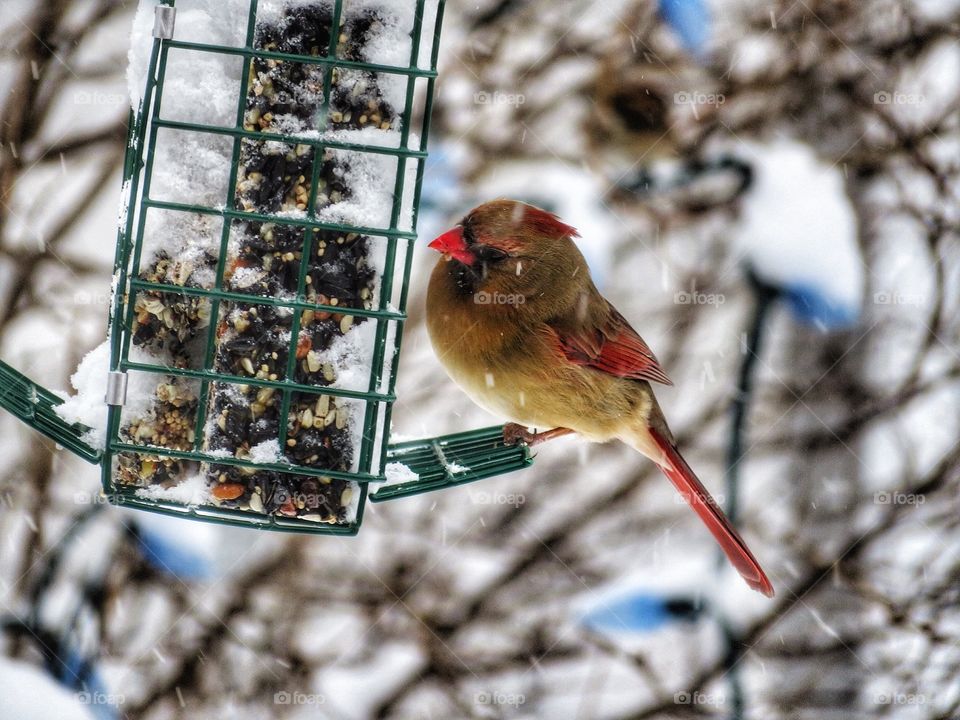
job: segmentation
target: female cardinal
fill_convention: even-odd
[[[671,384],[651,350],[623,317],[594,287],[586,262],[572,240],[578,232],[547,211],[517,201],[497,200],[476,207],[456,226],[428,244],[443,255],[431,275],[427,298],[427,324],[434,350],[450,376],[480,406],[513,422],[504,427],[505,441],[534,443],[573,432],[598,443],[618,438],[655,462],[710,530],[735,568],[752,588],[771,598],[773,589],[757,560],[680,454],[652,390],[650,381]],[[531,434],[526,428],[547,429]]]

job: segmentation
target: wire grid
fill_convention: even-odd
[[[355,534],[362,520],[368,482],[383,480],[389,427],[408,291],[408,284],[426,151],[409,148],[416,80],[425,79],[426,103],[420,131],[420,149],[427,146],[444,0],[438,1],[429,68],[418,68],[426,0],[417,0],[409,66],[393,67],[336,58],[343,0],[333,0],[330,41],[326,56],[299,55],[254,49],[258,0],[250,0],[244,48],[154,38],[148,69],[148,78],[139,113],[132,114],[123,176],[129,187],[127,220],[119,232],[115,268],[117,287],[111,317],[111,371],[132,371],[199,380],[200,388],[193,446],[188,452],[125,442],[120,438],[121,406],[110,406],[102,478],[104,493],[115,503],[170,514],[188,514],[209,521],[289,531],[328,534]],[[323,66],[324,80],[320,118],[328,115],[332,74],[335,67],[404,76],[407,80],[398,149],[245,130],[244,123],[251,63],[255,57]],[[244,458],[212,456],[202,452],[210,386],[212,382],[270,387],[281,393],[279,445],[284,446],[291,395],[296,392],[356,399],[365,403],[357,473],[278,463],[254,463]],[[361,492],[356,518],[352,524],[332,525],[211,506],[189,507],[177,503],[138,497],[133,489],[114,482],[113,459],[118,452],[245,467],[303,476],[308,475],[359,481]],[[301,312],[306,309],[365,317],[377,324],[367,391],[355,391],[293,382]],[[389,229],[312,221],[317,201],[318,178],[325,148],[396,156],[397,164]],[[220,216],[223,220],[214,287],[209,289],[151,282],[139,277],[147,212],[149,208]],[[232,137],[233,145],[225,208],[217,208],[151,199],[150,188],[158,133],[163,128]],[[379,307],[369,310],[311,303],[302,300],[311,245],[317,233],[327,231],[366,235],[386,242],[386,258],[381,278]],[[178,368],[132,361],[129,356],[135,294],[144,291],[208,298],[211,306],[203,369]],[[225,290],[222,284],[233,220],[275,223],[305,228],[296,300],[254,296]],[[235,124],[230,128],[162,119],[160,113],[169,51],[173,49],[225,54],[244,58]],[[235,196],[242,139],[246,138],[312,146],[314,152],[307,220],[236,209]],[[219,309],[224,302],[279,306],[293,310],[287,372],[282,379],[273,380],[231,375],[213,371]],[[410,231],[399,229],[407,161],[417,162]],[[397,309],[389,307],[397,270],[401,272]],[[394,353],[387,364],[388,325],[395,324]],[[397,257],[398,240],[405,240],[402,258]],[[176,0],[162,0],[165,5],[174,6]]]
[[[63,399],[44,387],[35,382],[4,362],[0,361],[0,406],[31,427],[90,463],[98,463],[101,458],[101,452],[87,443],[83,438],[88,429],[81,426],[68,424],[56,414],[55,407],[63,403]]]
[[[388,451],[388,461],[401,463],[417,475],[416,479],[383,486],[370,495],[371,501],[376,503],[454,487],[490,477],[516,471],[530,466],[533,462],[529,447],[524,443],[509,445],[504,443],[502,426],[494,426],[423,440],[417,440],[391,444]]]

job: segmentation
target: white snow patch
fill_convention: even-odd
[[[321,222],[336,222],[365,227],[385,229],[390,227],[398,165],[398,159],[391,155],[351,150],[331,150],[332,154],[347,166],[344,176],[352,194],[340,202],[322,208],[316,215]],[[391,148],[398,148],[401,137],[399,132],[368,127],[358,130],[340,130],[324,133],[324,138],[340,142]],[[409,229],[412,225],[412,204],[417,162],[409,159],[403,162],[404,188],[397,225],[401,229]],[[408,145],[415,148],[419,145],[419,139],[411,133]]]
[[[386,478],[385,485],[397,484],[416,481],[419,480],[419,475],[406,465],[399,462],[391,462],[386,464],[385,469],[385,476]]]
[[[247,29],[250,0],[176,0],[177,18],[174,36],[177,40],[191,42],[220,44],[237,47],[244,46]]]
[[[398,351],[397,342],[397,337],[398,323],[394,321],[388,321],[385,343],[385,349],[383,366],[378,387],[378,391],[382,393],[388,393],[393,360]]]
[[[203,475],[195,474],[180,480],[177,485],[167,488],[157,485],[138,489],[136,495],[140,498],[163,501],[169,501],[181,505],[192,507],[214,503],[207,480]]]
[[[108,374],[110,370],[110,338],[89,352],[81,361],[77,369],[70,379],[71,385],[76,392],[73,396],[59,393],[66,401],[55,408],[57,415],[69,423],[79,423],[91,429],[82,438],[95,448],[102,449],[106,447],[108,407],[105,401]],[[157,382],[156,377],[144,373],[130,372],[128,376],[127,400],[123,412],[139,416],[147,413],[152,405]]]
[[[734,234],[737,246],[765,281],[784,287],[803,285],[817,289],[824,297],[856,315],[861,307],[864,281],[864,265],[857,243],[857,220],[844,188],[844,179],[840,168],[829,166],[817,158],[811,148],[795,141],[782,139],[770,144],[742,143],[739,150],[751,161],[755,175],[754,185],[744,200],[738,228]]]
[[[57,683],[46,673],[38,667],[4,657],[0,659],[0,697],[4,698],[0,711],[0,720],[92,720],[93,716],[80,702],[78,696]]]
[[[245,39],[249,0],[178,0],[174,37],[179,41],[234,46],[242,46]],[[175,71],[179,62],[177,55],[188,55],[201,72],[191,72],[181,77],[175,72],[169,73],[165,80],[164,111],[174,110],[174,105],[189,109],[188,103],[195,100],[197,112],[206,113],[223,107],[223,99],[229,91],[221,80],[224,74],[215,72],[218,64],[231,63],[231,56],[211,53],[202,53],[205,57],[201,60],[196,52],[184,53],[174,50],[169,57]],[[157,0],[140,0],[132,26],[128,56],[127,82],[132,108],[137,112],[145,88],[154,39],[152,33]]]
[[[106,444],[107,420],[108,407],[105,400],[110,357],[110,341],[106,341],[88,353],[81,361],[77,369],[70,379],[71,385],[77,393],[72,396],[67,396],[64,403],[55,408],[56,414],[69,423],[79,423],[90,428],[84,437],[85,441],[97,448],[103,449]]]
[[[149,195],[153,199],[179,203],[200,205],[214,210],[225,207],[233,142],[229,137],[161,128],[158,133],[154,155]]]
[[[161,119],[217,126],[234,126],[237,118],[242,69],[242,57],[216,53],[174,49],[169,52],[165,75],[163,101],[161,105]],[[178,18],[177,23],[185,20]]]
[[[270,439],[262,442],[250,448],[248,456],[248,459],[255,463],[265,464],[283,462],[283,459],[278,439]]]
[[[321,363],[328,363],[334,368],[335,378],[330,387],[338,389],[361,391],[367,390],[370,380],[371,367],[377,323],[374,319],[367,319],[363,322],[356,323],[343,336],[336,336],[326,350],[316,353]],[[385,362],[389,362],[389,355],[385,355]]]
[[[159,3],[155,0],[142,0],[137,8],[131,30],[130,47],[128,54],[127,81],[132,110],[138,112],[148,73],[150,57],[154,40],[152,33],[154,21],[154,9]]]
[[[118,214],[117,223],[118,229],[122,231],[125,229],[127,221],[129,209],[129,197],[131,181],[128,179],[123,182],[121,193],[121,202]]]
[[[359,483],[350,481],[349,486],[352,490],[350,501],[345,508],[345,524],[351,524],[356,521],[361,495],[361,488]]]

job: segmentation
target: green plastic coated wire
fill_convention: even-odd
[[[63,400],[0,361],[0,406],[84,459],[102,465],[102,486],[111,502],[150,511],[214,522],[290,532],[349,535],[356,533],[362,520],[368,483],[384,483],[386,463],[404,463],[418,479],[380,487],[370,498],[377,502],[454,486],[527,467],[533,461],[526,445],[504,446],[501,426],[389,445],[389,431],[403,328],[432,107],[444,0],[438,0],[428,68],[418,67],[427,0],[417,0],[409,63],[405,68],[337,59],[338,32],[331,32],[326,56],[308,56],[254,49],[258,0],[250,0],[245,42],[242,48],[158,38],[153,39],[144,92],[138,112],[131,112],[122,177],[126,188],[126,222],[118,231],[115,270],[117,289],[109,318],[111,372],[141,372],[192,379],[200,385],[193,448],[182,451],[127,442],[120,437],[121,406],[109,407],[106,448],[102,453],[82,440],[86,428],[67,425],[53,410]],[[398,148],[270,133],[268,140],[312,147],[314,158],[306,217],[246,212],[234,205],[241,143],[246,138],[264,140],[265,133],[244,129],[250,67],[255,57],[321,66],[325,74],[321,118],[327,115],[334,69],[342,68],[404,77],[406,88]],[[202,448],[210,385],[221,382],[274,388],[281,395],[280,445],[286,440],[287,418],[293,393],[319,393],[365,403],[356,473],[281,463],[255,463],[247,459],[207,455]],[[361,495],[354,523],[335,525],[209,506],[200,507],[137,496],[136,489],[114,481],[116,458],[121,452],[245,467],[290,474],[350,480],[360,483]],[[376,326],[367,390],[352,390],[306,385],[292,381],[302,309],[367,317]],[[186,287],[144,280],[140,275],[146,217],[149,209],[220,216],[223,222],[213,288]],[[397,158],[389,227],[380,228],[314,221],[321,159],[324,150],[347,150]],[[305,228],[296,300],[251,296],[226,290],[223,285],[231,225],[236,220],[282,224]],[[303,300],[310,250],[319,233],[329,231],[370,236],[386,245],[379,306],[367,309],[311,303]],[[279,380],[235,376],[214,371],[216,330],[222,304],[239,302],[284,307],[293,310],[288,370]],[[233,139],[227,198],[222,208],[151,198],[151,179],[159,131],[194,132]],[[205,298],[211,303],[203,367],[187,369],[135,361],[130,358],[131,332],[136,294],[146,292]],[[170,51],[189,51],[242,57],[243,65],[234,126],[226,127],[165,119],[160,116]],[[411,227],[399,227],[409,162],[416,163]],[[417,147],[410,148],[414,127],[414,99],[419,88],[426,98]],[[339,27],[344,0],[333,0],[332,27]],[[388,357],[391,330],[395,352]],[[162,0],[163,5],[174,6],[176,0]]]

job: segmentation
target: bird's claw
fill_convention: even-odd
[[[516,423],[506,423],[503,428],[503,440],[505,445],[516,445],[522,442],[528,445],[532,444],[536,433],[532,433],[523,426]]]
[[[506,423],[503,428],[503,439],[505,445],[515,445],[522,442],[529,446],[533,446],[551,439],[557,437],[572,433],[574,431],[567,428],[558,427],[538,433],[530,431],[522,425],[515,423]]]

